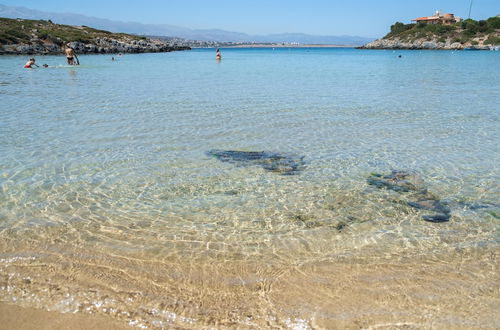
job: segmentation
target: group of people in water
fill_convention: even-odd
[[[74,49],[71,47],[69,43],[68,42],[65,52],[67,63],[69,65],[80,65],[78,58],[75,53]],[[24,68],[30,68],[39,67],[36,63],[36,62],[35,58],[30,58],[28,62],[24,65]],[[42,66],[46,68],[48,67],[48,64],[43,64]]]
[[[71,47],[69,43],[68,42],[66,49],[65,48],[65,53],[68,65],[80,65],[78,58],[75,53],[74,49]],[[36,62],[35,58],[30,58],[28,62],[24,65],[24,68],[28,68],[30,69],[35,67],[39,67],[36,63]],[[216,50],[216,60],[219,61],[223,58],[222,57],[219,47]],[[41,65],[46,68],[49,66],[46,64]],[[112,61],[116,61],[114,57],[112,57]],[[121,56],[121,53],[118,55]]]

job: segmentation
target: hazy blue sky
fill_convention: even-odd
[[[1,5],[20,6],[51,12],[69,12],[116,20],[146,23],[161,23],[201,29],[215,28],[253,34],[264,34],[286,32],[301,32],[320,35],[356,35],[370,37],[378,37],[387,33],[390,25],[396,21],[409,22],[413,18],[430,15],[436,10],[454,13],[465,18],[468,14],[470,0],[294,0],[148,0],[136,1],[98,0],[0,0]],[[473,0],[472,18],[481,19],[500,14],[500,0]]]

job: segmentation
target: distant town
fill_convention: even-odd
[[[148,38],[155,39],[165,42],[173,46],[181,47],[200,48],[240,48],[245,47],[252,48],[267,48],[265,47],[274,48],[299,47],[315,47],[319,48],[324,47],[348,47],[352,45],[345,45],[311,44],[305,44],[297,42],[282,42],[274,43],[252,42],[222,42],[214,41],[192,40],[185,39],[173,37],[161,36],[147,36]]]

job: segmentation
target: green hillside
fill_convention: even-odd
[[[453,25],[429,24],[406,24],[398,22],[391,26],[391,31],[382,39],[389,39],[398,38],[404,42],[411,42],[420,39],[424,39],[431,40],[436,39],[441,42],[445,42],[447,39],[453,41],[451,42],[478,44],[479,42],[475,39],[482,39],[482,45],[500,45],[500,17],[491,17],[486,20],[481,20],[477,21],[472,19],[468,19]]]
[[[40,20],[14,19],[0,18],[0,44],[18,44],[34,42],[49,42],[61,46],[68,42],[75,42],[90,43],[99,38],[107,37],[118,40],[136,40],[147,39],[144,37],[121,33],[114,33],[102,30],[95,29],[85,26],[74,26],[55,24],[50,21]]]

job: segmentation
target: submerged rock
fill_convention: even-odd
[[[425,210],[434,212],[436,214],[430,215],[425,215],[422,217],[425,221],[434,222],[445,222],[449,220],[451,216],[451,212],[450,208],[445,205],[438,199],[433,195],[426,192],[421,192],[409,197],[410,200],[406,203],[410,206],[417,209]]]
[[[207,154],[214,157],[223,162],[227,162],[240,165],[251,165],[260,166],[266,170],[278,173],[282,175],[292,175],[296,174],[304,168],[304,157],[288,154],[264,151],[247,151],[225,150],[208,150]]]
[[[448,222],[451,216],[450,214],[436,214],[434,215],[426,215],[422,216],[422,219],[429,222],[436,222],[434,223],[442,222]]]
[[[393,170],[390,175],[383,175],[376,173],[372,173],[367,180],[368,184],[376,186],[378,188],[384,188],[398,192],[418,191],[421,180],[415,175],[405,171],[397,171]]]
[[[415,175],[405,171],[396,171],[392,170],[391,174],[385,175],[374,173],[373,172],[367,180],[367,183],[380,189],[384,188],[398,192],[404,193],[407,198],[405,202],[407,205],[416,209],[428,211],[432,211],[432,214],[421,216],[423,220],[431,222],[444,222],[449,221],[451,214],[451,210],[438,198],[434,195],[428,192],[426,188],[423,185],[423,181]]]
[[[493,207],[497,207],[499,206],[495,204],[485,203],[469,203],[462,201],[461,201],[457,204],[462,207],[470,210],[474,210],[485,209]]]
[[[411,201],[408,201],[408,205],[418,209],[428,210],[437,212],[442,213],[449,213],[452,211],[448,207],[441,202],[437,197],[427,192],[420,192],[416,194],[411,196],[410,197]]]

